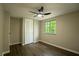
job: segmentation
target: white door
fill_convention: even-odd
[[[25,19],[25,44],[28,44],[33,42],[33,20],[27,19]]]

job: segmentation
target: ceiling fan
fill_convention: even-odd
[[[39,12],[35,12],[31,11],[30,12],[35,14],[34,18],[35,17],[43,17],[45,15],[50,15],[52,13],[47,13],[45,12],[44,14],[44,7],[42,5],[41,8],[36,10]]]

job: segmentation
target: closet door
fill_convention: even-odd
[[[27,19],[25,19],[25,44],[28,44],[33,42],[33,20]]]

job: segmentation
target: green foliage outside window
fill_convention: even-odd
[[[45,24],[45,32],[47,33],[56,34],[56,20],[49,20],[51,21],[46,21]]]

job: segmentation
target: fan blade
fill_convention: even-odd
[[[44,15],[48,15],[52,13],[50,13],[44,13]]]
[[[43,12],[44,8],[43,5],[39,10],[39,12]]]
[[[31,13],[38,14],[38,13],[31,11],[30,10]]]

